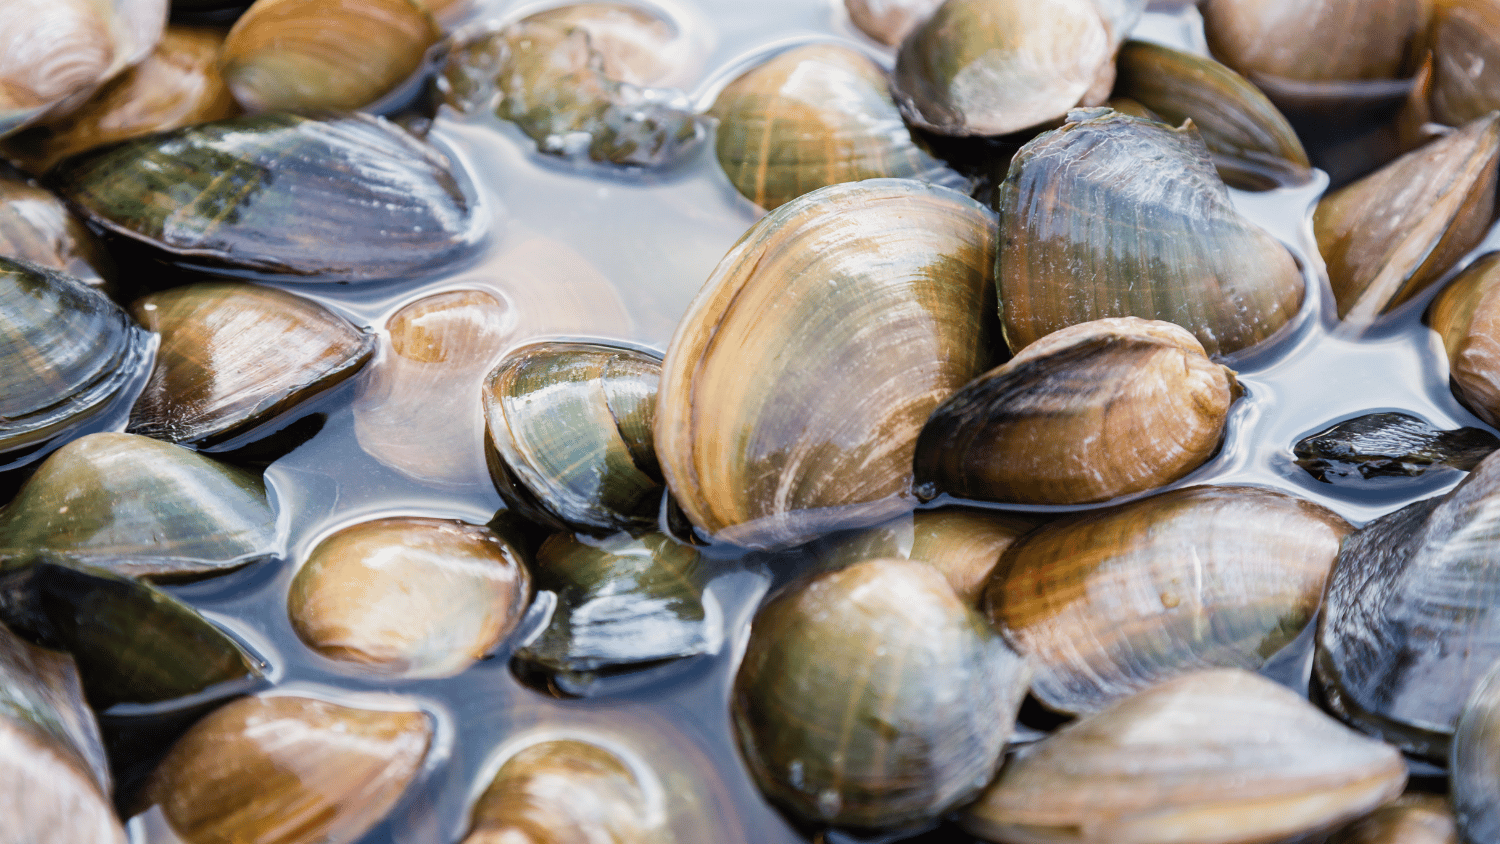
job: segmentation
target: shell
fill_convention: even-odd
[[[240,104],[249,112],[318,109],[350,111],[365,106],[396,88],[419,68],[426,50],[443,35],[424,5],[412,0],[361,0],[355,3],[338,0],[257,0],[235,23],[224,42],[220,60],[224,78]]]
[[[1304,298],[1304,281],[1288,249],[1236,211],[1195,129],[1176,129],[1111,112],[1079,111],[1060,129],[1038,136],[1016,154],[998,194],[1002,244],[996,268],[1003,328],[1012,351],[1018,351],[1043,336],[1072,324],[1108,317],[1134,316],[1171,321],[1193,332],[1209,355],[1233,354],[1269,339],[1297,313]]]
[[[222,572],[279,554],[282,542],[262,478],[201,456],[190,450],[145,437],[118,433],[94,433],[72,441],[49,456],[0,514],[0,557],[50,549],[123,574],[181,578]],[[132,560],[146,553],[154,559]]]
[[[109,292],[116,274],[114,263],[102,243],[56,196],[0,165],[0,253],[13,259],[60,271],[104,292]]]
[[[941,4],[943,0],[844,0],[844,6],[852,23],[867,36],[887,46],[896,47],[917,26],[932,14]]]
[[[1222,669],[1185,675],[1134,695],[1021,751],[961,821],[967,830],[988,840],[1028,844],[1177,842],[1181,844],[1252,844],[1329,831],[1366,813],[1400,793],[1406,778],[1405,766],[1395,749],[1344,728],[1288,689],[1242,670]]]
[[[320,541],[292,581],[287,609],[294,629],[303,642],[325,656],[368,673],[409,678],[454,676],[494,649],[517,625],[530,598],[530,577],[518,551],[487,528],[450,520],[398,516],[349,526]]]
[[[173,747],[146,784],[144,801],[179,840],[191,842],[244,842],[248,844],[351,844],[388,814],[418,772],[432,740],[433,728],[428,716],[403,699],[390,695],[366,695],[353,707],[310,697],[273,693],[242,698],[221,707],[193,726]],[[153,819],[148,814],[144,825],[148,830]]]
[[[1500,8],[1484,0],[1437,0],[1433,3],[1432,20],[1425,43],[1432,55],[1432,76],[1427,99],[1435,120],[1450,126],[1461,126],[1500,108],[1500,99],[1495,92],[1500,89]]]
[[[887,74],[880,66],[857,50],[834,44],[812,44],[788,50],[747,71],[721,90],[709,113],[720,120],[715,139],[718,161],[741,194],[763,208],[773,209],[798,196],[827,185],[880,177],[916,178],[961,189],[964,180],[915,144],[888,92]]]
[[[1218,451],[1231,405],[1239,392],[1232,372],[1208,360],[1197,340],[1188,331],[1170,323],[1128,317],[1087,322],[1057,331],[1024,348],[1014,359],[974,380],[935,409],[918,437],[914,470],[919,495],[931,499],[943,492],[962,498],[1031,504],[1071,504],[1101,501],[1158,487],[1187,475]]]
[[[469,252],[479,236],[474,210],[449,162],[437,150],[382,119],[357,114],[316,119],[288,114],[268,114],[217,121],[131,141],[67,160],[49,173],[48,182],[99,228],[163,251],[180,265],[197,268],[229,268],[283,276],[287,280],[349,281],[410,276],[449,263]]]
[[[691,29],[666,14],[665,9],[602,0],[560,6],[537,12],[527,17],[526,21],[581,29],[587,33],[589,42],[602,63],[602,73],[609,79],[635,86],[687,87],[696,82],[704,60],[704,43]]]
[[[1420,418],[1402,413],[1375,413],[1344,421],[1299,441],[1293,449],[1297,464],[1321,481],[1332,483],[1389,476],[1417,477],[1432,469],[1444,467],[1467,471],[1472,469],[1489,454],[1500,449],[1500,438],[1479,428],[1467,427],[1451,430],[1439,430]]]
[[[1474,688],[1464,704],[1454,735],[1449,757],[1452,812],[1464,842],[1491,842],[1500,838],[1500,808],[1495,805],[1495,795],[1500,788],[1500,672],[1493,666]]]
[[[863,828],[892,828],[926,822],[971,799],[995,771],[1026,685],[1027,668],[955,594],[936,570],[924,564],[905,560],[876,559],[797,581],[758,611],[732,691],[731,712],[742,755],[765,795],[795,817],[812,823]]]
[[[1446,799],[1426,794],[1407,793],[1329,838],[1329,844],[1460,844],[1456,823]]]
[[[985,590],[983,604],[992,624],[1036,669],[1031,692],[1049,708],[1068,713],[1094,712],[1156,683],[1198,669],[1216,667],[1257,669],[1298,635],[1313,618],[1341,540],[1353,528],[1322,506],[1282,493],[1247,487],[1193,487],[1051,523],[1021,538],[1006,549]]]
[[[654,356],[626,348],[593,344],[546,343],[522,348],[508,355],[488,376],[483,387],[487,453],[495,486],[512,506],[539,522],[595,533],[607,533],[624,529],[648,529],[656,523],[663,487],[652,440],[660,364]]]
[[[1443,275],[1459,258],[1482,240],[1493,218],[1500,153],[1500,115],[1492,115],[1403,156],[1370,175],[1322,198],[1312,219],[1318,247],[1327,266],[1340,317],[1358,324],[1370,321],[1416,296]]]
[[[1422,33],[1427,23],[1429,0],[1204,0],[1200,6],[1209,47],[1217,59],[1260,85],[1264,81],[1340,82],[1393,79],[1407,75],[1412,42]]]
[[[1500,277],[1495,271],[1500,264],[1500,253],[1490,253],[1477,259],[1454,279],[1431,303],[1427,322],[1441,337],[1450,365],[1450,381],[1454,394],[1476,415],[1492,426],[1500,425],[1500,323],[1495,322],[1500,315],[1500,298],[1493,295]]]
[[[1317,633],[1314,667],[1332,709],[1345,719],[1415,754],[1444,759],[1463,701],[1500,652],[1500,564],[1491,550],[1500,532],[1494,500],[1500,493],[1500,461],[1490,456],[1447,495],[1420,501],[1368,523],[1345,542],[1330,578]]]
[[[938,402],[987,367],[994,220],[980,205],[954,191],[905,180],[870,180],[816,190],[773,211],[750,229],[715,270],[677,328],[665,357],[657,408],[655,448],[670,490],[694,525],[708,535],[749,547],[787,546],[808,539],[823,530],[875,523],[911,507],[911,461],[919,428]]]
[[[38,445],[105,411],[134,384],[150,362],[150,336],[133,323],[129,316],[100,292],[63,273],[0,257],[0,452]]]

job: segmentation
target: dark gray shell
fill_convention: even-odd
[[[1417,477],[1430,470],[1445,467],[1466,471],[1471,470],[1488,455],[1500,448],[1500,438],[1480,428],[1466,427],[1453,430],[1441,430],[1410,414],[1390,412],[1368,414],[1340,422],[1299,441],[1293,449],[1297,464],[1318,480],[1330,483],[1390,476]]]

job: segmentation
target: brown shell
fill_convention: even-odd
[[[1255,81],[1258,76],[1301,81],[1343,81],[1398,78],[1409,73],[1411,43],[1426,28],[1429,0],[1205,0],[1200,5],[1208,45],[1217,59]]]
[[[1500,253],[1489,253],[1476,260],[1456,277],[1431,303],[1427,322],[1441,337],[1450,365],[1450,383],[1456,396],[1476,415],[1492,426],[1500,425],[1500,296],[1495,295],[1500,280]]]
[[[102,243],[55,195],[0,167],[0,254],[66,273],[90,286],[109,292],[116,274],[115,265]]]
[[[1500,107],[1500,34],[1500,6],[1486,0],[1433,0],[1433,18],[1426,45],[1432,54],[1432,76],[1427,98],[1434,119],[1449,126],[1461,126]]]

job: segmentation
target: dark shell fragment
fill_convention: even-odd
[[[1500,438],[1482,429],[1469,427],[1444,432],[1416,416],[1395,412],[1368,414],[1340,422],[1298,442],[1293,450],[1297,464],[1318,480],[1333,484],[1391,476],[1417,477],[1433,468],[1446,467],[1467,471],[1472,469],[1491,453],[1500,449]]]

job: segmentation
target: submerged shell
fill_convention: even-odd
[[[451,262],[470,250],[478,236],[473,205],[462,190],[454,167],[435,149],[383,119],[357,114],[316,119],[288,114],[266,114],[218,121],[134,140],[67,160],[48,174],[52,186],[100,228],[161,250],[183,266],[245,270],[313,280],[358,280],[407,277]]]
[[[1107,317],[1134,316],[1173,322],[1191,331],[1211,356],[1245,350],[1271,337],[1295,315],[1303,302],[1304,281],[1288,248],[1238,213],[1194,129],[1177,129],[1111,112],[1079,111],[1062,128],[1036,138],[1017,152],[999,192],[1002,243],[996,269],[1005,338],[1014,352],[1065,326]]]
[[[905,180],[870,180],[821,189],[792,201],[760,220],[720,263],[683,318],[666,353],[657,408],[656,451],[673,495],[698,530],[738,544],[756,547],[793,545],[827,529],[874,523],[913,506],[911,465],[918,431],[936,404],[985,368],[989,361],[994,219],[977,203],[954,191]]]
[[[482,391],[491,475],[503,497],[527,516],[544,523],[596,533],[649,528],[657,522],[663,488],[652,438],[660,363],[654,356],[628,348],[595,344],[544,343],[517,350],[506,357],[487,377]]]
[[[0,257],[0,453],[38,444],[103,411],[150,365],[151,339],[127,314],[100,292],[63,273]]]
[[[1498,662],[1475,687],[1465,703],[1455,731],[1449,761],[1454,817],[1465,841],[1478,843],[1500,840],[1500,806],[1496,805],[1495,795],[1500,792],[1500,669]]]
[[[1028,670],[975,613],[958,599],[941,575],[926,564],[903,560],[876,559],[795,582],[756,614],[731,699],[733,723],[745,761],[764,794],[797,818],[814,823],[863,828],[889,828],[926,822],[971,799],[996,770],[1025,687]]]
[[[1418,417],[1402,413],[1374,413],[1344,421],[1299,441],[1293,449],[1297,464],[1320,481],[1339,483],[1346,480],[1393,476],[1416,477],[1434,468],[1445,467],[1467,471],[1472,469],[1489,454],[1500,449],[1500,438],[1479,428],[1467,427],[1451,430],[1439,430]]]
[[[0,166],[0,255],[63,272],[93,287],[107,291],[116,275],[114,263],[100,240],[54,195]]]
[[[367,695],[348,706],[309,697],[272,693],[238,699],[216,710],[194,725],[174,746],[146,783],[144,804],[153,807],[144,824],[163,823],[184,842],[232,842],[248,844],[351,844],[387,815],[418,772],[433,737],[431,718],[403,699],[389,695]]]
[[[1491,455],[1447,495],[1420,501],[1373,521],[1348,538],[1332,571],[1318,629],[1314,667],[1332,709],[1349,721],[1412,752],[1432,758],[1444,758],[1464,700],[1500,653],[1500,561],[1492,550],[1500,539],[1500,460]]]
[[[1377,810],[1329,839],[1329,844],[1461,844],[1453,814],[1446,799],[1428,794],[1407,793]]]
[[[1087,322],[1057,331],[1024,348],[1013,360],[977,378],[938,406],[923,428],[916,447],[915,474],[919,494],[930,499],[942,492],[962,498],[1031,504],[1070,504],[1096,502],[1165,485],[1193,471],[1218,450],[1237,387],[1232,371],[1209,361],[1199,344],[1187,330],[1168,323],[1128,317]]]
[[[1359,323],[1369,322],[1419,294],[1482,240],[1494,216],[1497,175],[1500,170],[1500,115],[1491,115],[1395,160],[1374,173],[1322,198],[1312,219],[1318,247],[1327,266],[1340,317]]]
[[[700,38],[680,22],[667,15],[666,9],[602,0],[553,7],[528,16],[525,20],[579,29],[587,33],[589,42],[602,64],[602,72],[609,79],[636,86],[688,87],[697,81],[705,50]]]
[[[964,812],[964,828],[989,840],[1029,844],[1157,844],[1254,844],[1331,830],[1400,794],[1407,772],[1398,751],[1343,727],[1288,689],[1245,671],[1223,669],[1194,673],[1152,687],[1065,728],[1018,753],[979,801]]]
[[[916,178],[961,188],[963,179],[915,145],[889,93],[887,75],[879,65],[855,49],[833,44],[814,44],[788,50],[748,70],[721,91],[709,113],[720,119],[715,138],[718,161],[739,193],[764,208],[773,209],[798,196],[824,186],[879,177]]]
[[[74,440],[48,457],[0,514],[0,555],[26,555],[39,550],[52,550],[123,574],[168,577],[198,576],[228,570],[278,554],[281,546],[275,514],[269,504],[263,480],[254,474],[211,460],[187,449],[142,436],[117,433],[96,433]],[[131,560],[149,554],[153,560]]]
[[[439,677],[455,675],[494,649],[516,627],[530,598],[530,577],[518,551],[489,529],[451,520],[398,516],[349,526],[320,541],[292,581],[287,609],[294,629],[303,642],[325,656],[372,673],[405,677]]]
[[[1292,641],[1313,618],[1341,540],[1352,529],[1345,521],[1321,506],[1282,493],[1247,487],[1193,487],[1047,524],[1008,547],[986,589],[983,603],[992,623],[1036,670],[1031,692],[1048,707],[1067,713],[1092,712],[1162,680],[1207,667],[1234,667],[1254,670]]]
[[[1476,415],[1492,426],[1500,425],[1500,297],[1494,294],[1500,282],[1500,253],[1489,253],[1476,260],[1453,280],[1431,303],[1427,322],[1441,337],[1449,361],[1450,384],[1456,396]]]

